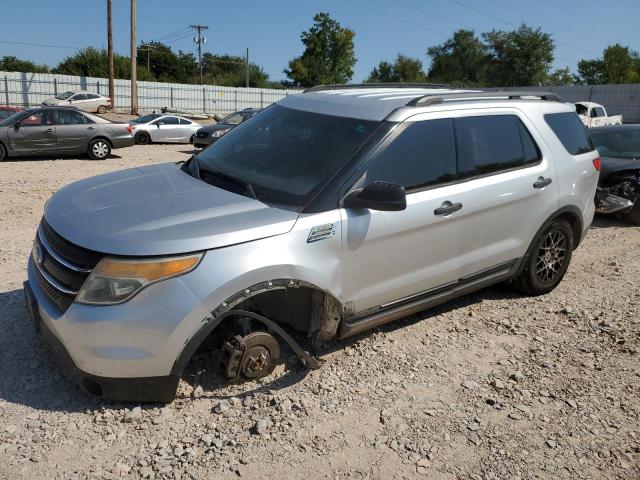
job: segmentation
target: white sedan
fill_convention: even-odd
[[[137,144],[148,144],[152,142],[167,143],[192,143],[196,132],[202,125],[182,117],[171,115],[154,114],[142,115],[130,122],[133,129],[133,134]]]
[[[85,91],[74,92],[72,91],[68,91],[46,99],[42,103],[43,106],[58,106],[63,105],[76,107],[81,110],[89,112],[97,112],[101,114],[105,113],[111,109],[111,100],[108,98],[101,95]]]

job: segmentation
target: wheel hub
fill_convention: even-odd
[[[224,344],[223,349],[224,353],[223,366],[227,377],[231,379],[237,379],[241,375],[246,378],[251,379],[261,378],[271,373],[280,354],[278,341],[270,333],[264,332],[252,332],[244,336],[237,335]]]

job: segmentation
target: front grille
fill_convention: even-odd
[[[200,132],[196,133],[196,135],[198,138],[206,138],[209,134],[206,132]]]
[[[64,312],[69,307],[91,271],[103,256],[103,254],[80,247],[70,242],[59,235],[51,228],[43,218],[36,238],[36,242],[40,249],[41,255],[40,261],[32,257],[37,280],[42,290],[55,305]]]

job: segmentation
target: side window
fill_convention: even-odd
[[[517,117],[513,115],[491,115],[460,118],[455,120],[456,140],[458,155],[458,170],[461,177],[467,177],[496,172],[524,165],[523,143],[521,139],[521,130],[520,123]]]
[[[87,95],[85,94],[77,94],[71,98],[71,100],[76,101],[85,100],[87,99]]]
[[[95,94],[86,94],[87,99],[94,100],[100,98],[100,96]]]
[[[86,117],[78,111],[70,110],[57,110],[57,125],[75,125],[89,123],[93,123]]]
[[[594,109],[596,113],[596,117],[604,117],[606,116],[603,108],[601,107],[595,107]]]
[[[378,153],[375,153],[366,174],[366,185],[376,181],[384,181],[402,185],[408,191],[422,188],[437,184],[451,181],[456,178],[456,157],[453,124],[452,119],[439,119],[426,121],[412,122],[397,136]]]
[[[22,119],[21,124],[24,127],[39,126],[47,124],[46,118],[47,116],[47,111],[39,111],[32,114]]]
[[[557,113],[544,115],[545,120],[570,155],[577,155],[595,150],[594,145],[585,127],[577,115],[571,112]]]
[[[174,117],[165,117],[159,120],[161,122],[167,125],[177,125],[180,123],[178,118]]]
[[[179,119],[181,125],[188,125],[192,124],[192,122],[188,120],[184,119],[180,118],[182,119]]]
[[[522,143],[523,157],[523,161],[524,165],[531,165],[539,163],[541,161],[542,157],[540,150],[535,141],[528,130],[522,122],[518,118],[517,122],[519,126],[520,134]]]

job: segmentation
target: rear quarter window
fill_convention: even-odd
[[[572,155],[578,155],[595,150],[594,144],[587,131],[584,125],[576,114],[572,112],[566,112],[562,113],[544,114],[545,120],[562,144],[568,153]]]

